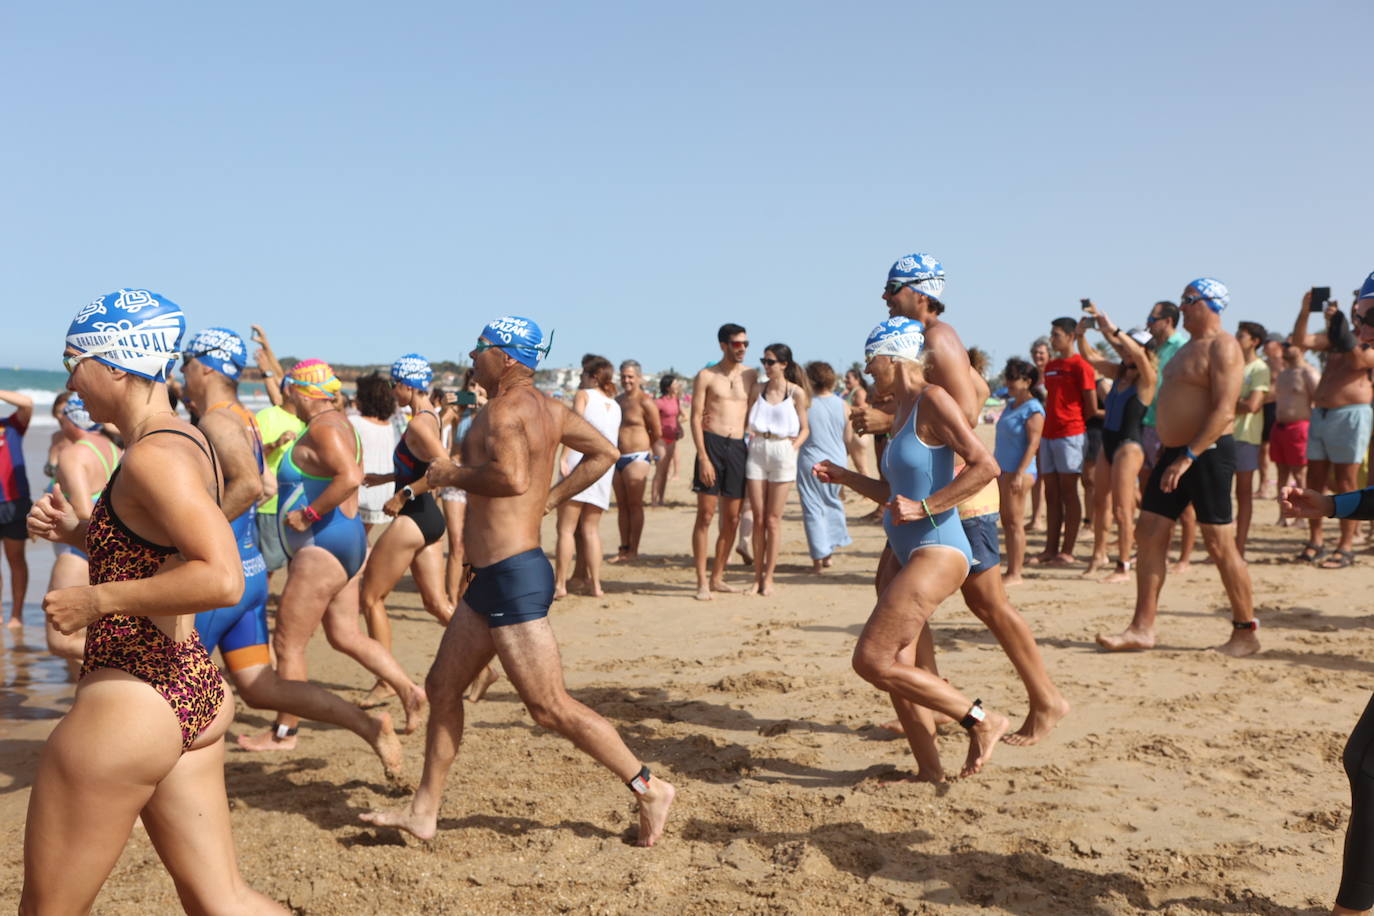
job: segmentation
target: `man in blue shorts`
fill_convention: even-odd
[[[604,718],[567,694],[557,643],[546,616],[554,593],[554,573],[540,546],[540,519],[599,479],[617,458],[617,449],[583,417],[534,388],[533,373],[548,346],[538,325],[530,319],[510,316],[488,322],[470,355],[475,378],[490,396],[486,407],[478,413],[462,445],[462,464],[436,460],[426,474],[431,487],[457,486],[469,493],[464,541],[475,574],[447,628],[425,683],[430,705],[424,770],[419,788],[405,809],[362,814],[364,822],[403,829],[424,840],[434,836],[446,778],[456,757],[464,726],[463,692],[496,656],[537,724],[561,734],[624,781],[639,803],[639,846],[652,846],[661,837],[675,793],[674,786],[651,774]],[[560,444],[584,454],[574,471],[551,489],[556,450]]]

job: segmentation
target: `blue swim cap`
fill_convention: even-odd
[[[141,289],[121,289],[91,301],[77,313],[67,331],[66,345],[105,364],[154,381],[166,381],[180,351],[180,342],[186,326],[184,314],[178,305],[155,293]]]
[[[1371,272],[1362,285],[1357,296],[1356,301],[1361,301],[1365,299],[1374,298],[1374,272]]]
[[[1216,279],[1203,277],[1195,280],[1188,284],[1198,292],[1199,297],[1206,301],[1210,309],[1216,313],[1222,312],[1229,303],[1229,292],[1226,286]]]
[[[102,425],[92,420],[84,403],[80,397],[74,394],[63,404],[62,415],[80,429],[88,432],[100,430]]]
[[[897,260],[889,270],[888,281],[899,280],[909,284],[917,291],[931,298],[939,300],[945,285],[945,273],[942,265],[934,256],[924,253],[914,253]]]
[[[422,356],[415,353],[403,355],[392,364],[390,374],[393,382],[399,382],[418,390],[427,391],[433,378],[433,373],[430,363]]]
[[[494,319],[486,325],[479,336],[502,349],[515,360],[532,369],[537,368],[542,354],[547,355],[551,346],[552,332],[546,345],[540,326],[531,319],[511,316]]]
[[[235,331],[225,328],[207,328],[196,333],[183,347],[183,356],[193,358],[198,362],[236,381],[247,364],[247,349],[244,341]]]
[[[885,356],[912,361],[919,361],[924,348],[924,325],[920,322],[903,316],[895,316],[884,321],[875,327],[869,334],[864,347],[865,362],[879,356]]]

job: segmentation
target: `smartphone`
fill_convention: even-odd
[[[1087,311],[1091,306],[1091,300],[1084,298],[1085,299],[1080,299],[1080,303],[1082,310]]]
[[[1309,307],[1309,312],[1321,312],[1331,297],[1331,287],[1313,287],[1310,294]]]
[[[475,392],[465,390],[456,392],[454,403],[461,406],[475,406],[477,402]]]
[[[1087,319],[1085,327],[1092,330],[1098,330],[1098,321],[1096,317]]]

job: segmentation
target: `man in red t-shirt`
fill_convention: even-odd
[[[1077,323],[1074,318],[1062,317],[1052,321],[1050,344],[1053,356],[1044,369],[1044,383],[1047,391],[1045,423],[1038,456],[1039,472],[1044,479],[1048,529],[1045,551],[1033,561],[1058,567],[1074,563],[1073,551],[1082,516],[1082,508],[1078,492],[1078,479],[1083,470],[1086,421],[1098,415],[1094,371],[1087,361],[1072,351]]]

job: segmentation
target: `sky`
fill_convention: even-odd
[[[1000,364],[1089,296],[1127,328],[1199,275],[1219,277],[1233,293],[1225,324],[1251,319],[1287,331],[1309,286],[1330,284],[1343,305],[1374,266],[1374,58],[1357,50],[1374,32],[1372,3],[1017,3],[367,4],[341,3],[10,4],[0,25],[3,202],[0,263],[11,293],[0,323],[0,365],[57,369],[66,325],[85,302],[122,286],[151,288],[184,306],[191,327],[264,325],[279,355],[384,364],[407,352],[462,360],[489,318],[522,314],[557,332],[547,366],[574,365],[586,351],[688,373],[719,357],[716,328],[728,320],[747,326],[753,344],[788,343],[798,359],[849,365],[886,309],[879,297],[890,264],[913,250],[933,253],[947,269],[946,320]]]

